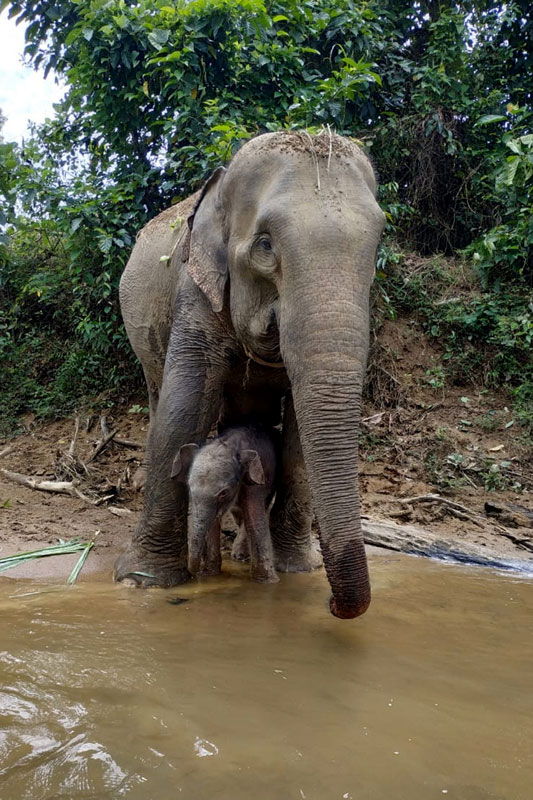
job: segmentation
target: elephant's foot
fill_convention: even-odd
[[[269,584],[274,584],[279,582],[279,578],[274,568],[269,568],[261,566],[259,567],[252,567],[250,575],[252,580],[260,583]]]
[[[322,566],[323,562],[318,543],[312,532],[312,515],[306,502],[299,501],[296,495],[292,494],[281,499],[271,518],[271,525],[275,567],[280,572],[310,572]]]
[[[304,550],[275,550],[275,566],[278,572],[309,572],[317,569],[323,566],[323,560],[322,555],[317,546],[314,544]]]
[[[132,482],[132,486],[135,492],[139,492],[143,490],[145,486],[147,477],[147,470],[145,466],[141,465],[136,471],[133,477]]]
[[[134,548],[130,548],[118,557],[114,566],[114,580],[128,586],[132,586],[144,588],[155,587],[161,587],[165,588],[182,584],[190,580],[190,574],[185,566],[175,562],[161,561],[149,554],[140,552]]]
[[[198,571],[197,576],[201,578],[208,577],[218,576],[222,573],[221,564],[221,560],[220,555],[217,559],[207,560],[203,563],[200,570]]]

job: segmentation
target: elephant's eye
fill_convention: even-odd
[[[231,498],[232,493],[230,487],[223,489],[217,494],[217,499],[219,504],[222,504],[228,502]]]
[[[258,247],[267,252],[272,250],[272,245],[270,239],[266,237],[261,237],[258,241]]]
[[[259,234],[253,241],[250,254],[251,258],[251,266],[264,274],[273,273],[277,266],[277,259],[275,254],[270,236],[267,234]]]

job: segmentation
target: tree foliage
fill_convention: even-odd
[[[510,286],[523,297],[520,311],[531,331],[530,293],[533,280],[531,81],[527,77],[533,72],[532,13],[529,2],[406,0],[139,0],[34,0],[1,2],[0,6],[26,26],[26,57],[33,66],[58,73],[68,89],[53,118],[37,129],[23,147],[0,141],[1,303],[9,321],[0,336],[4,347],[18,348],[28,335],[59,329],[65,343],[76,340],[78,352],[87,354],[86,391],[102,384],[111,353],[127,354],[117,308],[116,285],[138,227],[162,208],[194,190],[217,164],[228,159],[241,140],[263,131],[287,127],[327,127],[365,142],[381,177],[381,198],[388,215],[391,235],[424,253],[452,253],[461,248],[476,263],[486,291],[503,297]],[[121,359],[112,358],[115,373],[106,377],[119,385],[124,371]]]

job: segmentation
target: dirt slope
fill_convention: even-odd
[[[408,320],[385,324],[380,336],[382,360],[373,370],[383,370],[391,393],[389,409],[380,401],[366,404],[361,437],[361,483],[363,512],[366,516],[421,527],[454,551],[474,544],[511,561],[529,561],[533,556],[533,523],[527,514],[533,512],[533,444],[526,430],[515,421],[507,397],[469,387],[442,387],[439,350],[429,345],[415,323]],[[130,537],[142,505],[142,496],[134,492],[130,483],[143,451],[110,443],[90,466],[95,471],[80,481],[80,488],[94,499],[108,498],[98,506],[75,497],[39,492],[13,483],[0,472],[0,556],[77,536],[85,539],[100,531],[95,552],[109,566],[113,555]],[[40,424],[29,418],[25,420],[26,433],[0,444],[0,467],[43,480],[65,479],[65,458],[75,430],[73,419]],[[129,413],[129,407],[116,408],[106,417],[109,428],[118,430],[117,437],[145,444],[148,418],[137,407],[137,413]],[[88,432],[83,418],[74,452],[86,463],[97,440],[103,437],[98,422]],[[458,509],[442,501],[405,501],[432,493],[459,505]],[[488,501],[499,512],[496,517],[486,516],[485,505]],[[122,516],[115,516],[108,508],[125,509]],[[43,574],[38,564],[34,574]],[[94,569],[99,559],[91,558]],[[58,574],[66,574],[62,564]]]

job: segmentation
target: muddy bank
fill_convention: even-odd
[[[461,398],[449,393],[440,411],[429,407],[424,415],[413,406],[372,413],[364,426],[361,478],[365,538],[367,543],[381,548],[471,563],[533,570],[533,531],[526,514],[496,517],[485,514],[485,503],[505,507],[515,503],[531,513],[531,495],[525,485],[519,494],[510,490],[491,491],[468,484],[446,489],[430,481],[424,454],[428,447],[438,448],[440,439],[434,434],[446,418],[448,429],[460,437],[464,436],[454,423],[454,414],[464,420],[466,413]],[[104,571],[110,576],[113,559],[130,538],[142,507],[142,497],[132,489],[132,478],[142,458],[142,450],[111,442],[91,461],[91,480],[81,478],[79,488],[101,506],[80,498],[32,490],[9,480],[0,471],[0,556],[31,549],[43,544],[76,537],[86,540],[100,530],[97,543],[84,569],[85,576]],[[39,425],[28,419],[26,433],[0,445],[0,469],[30,475],[38,481],[64,479],[65,456],[71,449],[75,421],[71,419]],[[144,445],[148,419],[141,413],[129,413],[126,407],[107,415],[108,429],[117,431],[116,438]],[[10,577],[67,575],[76,556],[63,556],[5,573]],[[504,439],[504,449],[520,453],[520,433],[511,428],[487,432],[488,440],[476,433],[476,447],[490,451],[494,441]],[[81,424],[74,449],[84,463],[89,461],[102,434],[98,424],[88,432]],[[483,395],[469,401],[477,416],[483,403],[495,403],[497,399]],[[513,460],[514,472],[522,471],[526,485],[528,465],[526,454],[523,461]],[[379,440],[369,447],[368,436]]]

